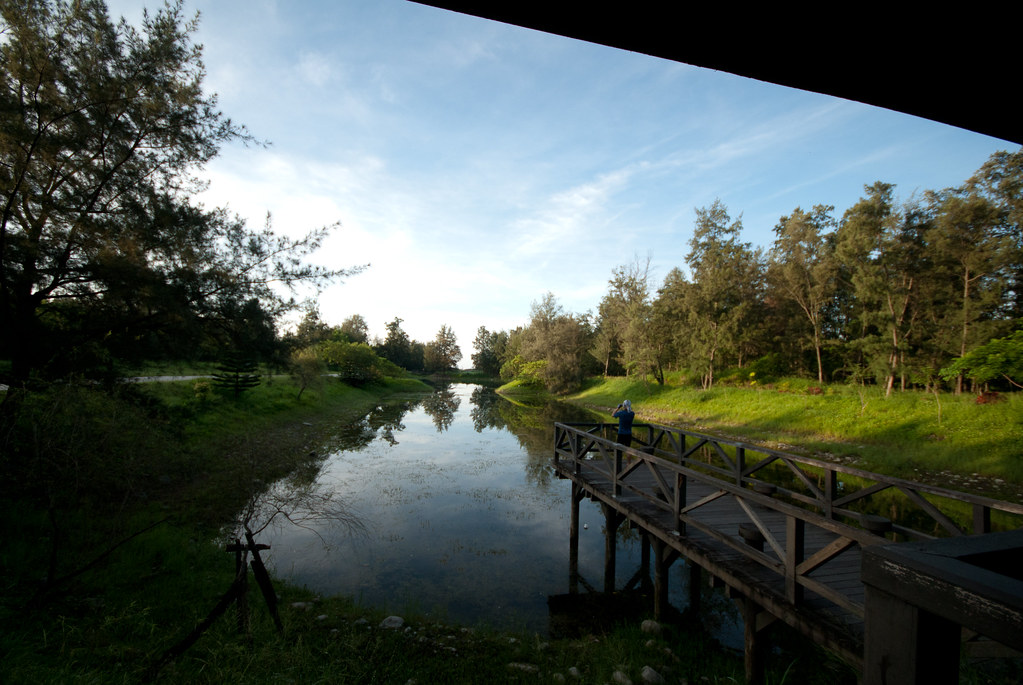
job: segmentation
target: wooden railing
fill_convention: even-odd
[[[645,501],[670,515],[673,533],[682,536],[694,528],[784,577],[786,600],[798,604],[806,588],[862,618],[864,605],[809,574],[823,569],[849,549],[894,541],[990,532],[994,518],[1000,528],[1023,528],[1023,505],[900,479],[741,442],[654,424],[635,425],[631,448],[615,443],[616,424],[560,424],[555,425],[555,463],[572,473],[595,472],[610,483],[614,497],[627,495]],[[700,518],[701,510],[722,498],[732,498],[750,520],[740,531],[718,529]],[[826,531],[830,542],[820,547],[807,549],[807,529]],[[695,502],[687,493],[692,482],[710,486]],[[784,528],[777,523],[784,516]]]

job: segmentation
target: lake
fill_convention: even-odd
[[[554,421],[600,421],[598,416],[571,405],[553,403],[540,407],[522,407],[478,385],[453,384],[429,395],[380,406],[355,425],[338,426],[317,472],[305,475],[305,480],[331,492],[366,528],[355,534],[326,520],[312,520],[301,527],[285,523],[268,528],[258,539],[271,545],[271,558],[277,576],[323,595],[348,595],[359,603],[397,614],[412,612],[446,622],[547,633],[548,597],[569,593],[569,545],[570,483],[555,478],[551,464]],[[603,516],[597,504],[584,499],[580,509],[579,574],[594,587],[603,587]],[[640,547],[638,536],[623,526],[619,533],[616,576],[619,588],[639,569]],[[671,577],[673,605],[684,601],[681,565],[674,566]]]

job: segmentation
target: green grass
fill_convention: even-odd
[[[51,435],[54,440],[82,436],[81,412],[94,419],[82,445],[95,445],[70,466],[80,470],[92,461],[111,469],[125,461],[127,445],[152,455],[123,472],[143,479],[92,494],[84,484],[53,517],[9,480],[0,504],[0,683],[133,683],[145,681],[153,664],[205,617],[232,580],[233,558],[224,551],[222,526],[236,514],[255,473],[264,482],[309,466],[309,449],[340,426],[358,419],[387,396],[424,390],[422,382],[407,379],[358,390],[332,381],[297,398],[297,387],[282,378],[245,393],[238,399],[196,389],[195,382],[160,383],[127,388],[124,398],[106,398],[87,386],[68,395],[60,411],[41,410],[28,424],[34,436]],[[548,640],[538,636],[445,625],[406,614],[407,625],[399,631],[378,627],[383,615],[345,598],[316,598],[304,589],[276,583],[286,634],[277,635],[254,584],[250,587],[251,635],[238,634],[232,612],[222,617],[186,653],[160,669],[158,683],[339,683],[614,682],[617,671],[640,683],[644,666],[652,667],[670,682],[737,683],[743,681],[741,656],[723,649],[695,625],[684,622],[651,636],[632,622],[576,639]],[[850,683],[856,680],[846,668],[816,649],[772,655],[766,682]],[[578,400],[612,407],[625,396],[635,400],[641,413],[657,409],[659,399],[678,401],[673,392],[618,380],[588,388]],[[58,577],[88,566],[87,570],[39,594],[56,541]],[[691,402],[721,413],[719,398],[687,396]]]
[[[816,454],[834,454],[855,458],[857,466],[895,476],[912,477],[919,472],[974,474],[1023,486],[1023,458],[1018,449],[1023,440],[1023,393],[1005,393],[999,403],[977,404],[973,396],[899,391],[887,397],[876,387],[823,386],[800,380],[781,381],[770,386],[721,386],[704,391],[682,383],[675,375],[662,386],[626,378],[597,379],[568,399],[607,412],[625,398],[631,399],[639,419],[751,440],[767,446]]]

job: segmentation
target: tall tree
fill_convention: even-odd
[[[688,361],[687,356],[683,351],[687,313],[686,305],[690,283],[680,268],[674,267],[667,274],[653,301],[653,319],[664,341],[663,357],[666,364],[680,364]]]
[[[999,317],[1008,320],[1023,320],[1023,148],[1013,152],[1001,151],[993,153],[986,163],[964,184],[968,192],[979,194],[998,207],[998,223],[995,229],[996,235],[1006,240],[1008,247],[1007,263],[1004,269],[1006,288]]]
[[[823,335],[825,317],[836,288],[837,269],[829,234],[837,224],[832,216],[833,206],[816,205],[809,213],[797,207],[790,216],[783,216],[775,228],[776,237],[770,253],[769,277],[773,285],[788,298],[796,303],[809,324],[812,345],[815,353],[818,381],[824,383],[824,370],[822,358]]]
[[[315,345],[330,338],[331,330],[329,325],[322,321],[318,307],[311,305],[306,308],[304,316],[297,326],[294,336],[294,347],[299,348],[304,348]]]
[[[587,316],[568,315],[552,293],[546,293],[542,299],[532,303],[530,322],[518,335],[513,335],[508,346],[517,352],[516,357],[507,363],[518,372],[525,368],[531,377],[539,378],[548,390],[561,393],[579,386],[588,371],[586,363],[587,352],[592,346],[592,330]]]
[[[688,357],[694,369],[701,373],[703,388],[713,386],[715,369],[723,355],[740,353],[742,340],[748,333],[746,325],[755,303],[753,298],[761,286],[762,258],[749,244],[740,241],[742,226],[741,219],[732,220],[722,201],[716,200],[711,207],[696,209],[697,218],[686,261],[692,275],[692,282],[684,289],[685,297],[684,305],[685,327],[678,333],[684,339]]]
[[[187,195],[199,186],[194,173],[217,154],[222,144],[250,137],[217,110],[216,98],[203,92],[201,50],[191,41],[197,23],[184,19],[180,0],[144,18],[140,29],[111,22],[102,1],[4,0],[0,5],[0,215],[0,328],[17,377],[24,378],[39,364],[52,313],[64,308],[88,309],[95,325],[78,333],[101,341],[115,326],[127,330],[152,329],[178,321],[182,312],[204,314],[229,300],[240,302],[255,296],[266,302],[276,297],[267,283],[325,279],[344,273],[308,268],[297,259],[320,243],[323,231],[296,242],[274,237],[271,231],[252,232],[223,213],[189,205]]]
[[[645,263],[637,259],[633,263],[615,267],[608,283],[608,290],[598,306],[598,316],[591,355],[603,365],[604,375],[621,368],[627,372],[634,367],[639,357],[646,357],[647,347],[641,326],[633,322],[645,320],[649,314],[649,274],[650,262],[649,257]]]
[[[947,278],[943,279],[949,290],[949,306],[942,309],[945,334],[951,355],[962,357],[970,350],[1000,332],[992,320],[1002,305],[1002,292],[1009,284],[1011,273],[1008,268],[1012,260],[1012,239],[998,231],[1001,213],[998,206],[982,195],[966,187],[941,193],[933,193],[928,196],[934,206],[933,221],[927,235],[930,256],[938,270]],[[963,375],[956,377],[955,392],[962,393]]]
[[[883,380],[887,394],[891,393],[896,378],[901,376],[905,385],[905,356],[907,352],[907,341],[917,321],[918,310],[916,305],[924,256],[920,224],[909,219],[915,212],[903,213],[895,205],[893,184],[879,182],[865,187],[866,195],[844,214],[836,239],[836,255],[845,265],[856,300],[860,329],[856,344],[863,353],[865,361]]]
[[[397,317],[386,325],[387,333],[386,338],[377,350],[379,355],[400,367],[410,370],[413,365],[412,342],[407,334],[401,327],[402,319]]]
[[[427,371],[448,371],[456,368],[462,357],[462,353],[457,343],[457,339],[453,330],[445,324],[441,326],[434,340],[426,345],[424,363]]]
[[[484,326],[480,326],[474,341],[474,348],[476,352],[471,357],[475,369],[495,376],[499,374],[507,345],[509,336],[507,332],[491,332]]]
[[[340,327],[340,332],[350,343],[367,343],[369,338],[369,331],[367,322],[360,314],[354,314],[343,321]]]

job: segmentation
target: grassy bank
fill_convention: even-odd
[[[706,391],[680,384],[678,378],[669,378],[664,386],[623,378],[594,380],[568,400],[609,413],[624,397],[632,400],[638,419],[740,438],[781,449],[822,456],[839,455],[862,468],[917,480],[923,474],[950,473],[982,476],[991,488],[1017,492],[1023,485],[1023,460],[1018,449],[1023,439],[1023,393],[1002,394],[995,402],[978,404],[974,396],[897,391],[887,398],[879,387],[823,386],[795,380],[777,383],[770,387],[716,387]]]

